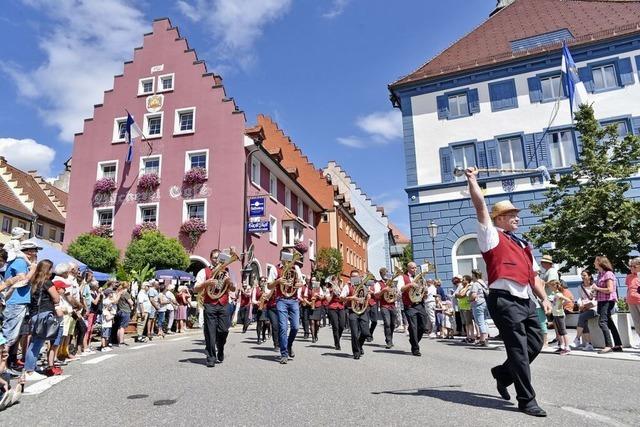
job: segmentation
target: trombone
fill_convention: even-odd
[[[543,181],[551,181],[550,174],[546,166],[540,166],[536,168],[503,169],[499,168],[475,168],[479,172],[483,172],[487,173],[496,172],[517,173],[524,172],[538,172],[542,174]],[[465,173],[465,168],[458,166],[456,166],[453,171],[453,175],[457,177],[462,177]]]

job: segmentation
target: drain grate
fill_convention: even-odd
[[[176,400],[166,399],[168,400],[158,400],[153,402],[153,405],[156,406],[165,406],[174,404],[178,401]]]
[[[149,397],[149,395],[145,394],[135,394],[133,395],[127,396],[127,399],[133,400],[134,399],[141,399]]]

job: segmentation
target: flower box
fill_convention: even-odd
[[[203,234],[208,230],[204,221],[198,218],[193,218],[184,222],[180,228],[180,233],[187,236],[190,241],[192,246],[195,246],[202,234]]]
[[[154,192],[160,185],[160,177],[155,173],[148,173],[150,174],[145,174],[140,177],[138,181],[137,186],[138,190],[142,192]]]
[[[98,226],[93,228],[89,233],[95,236],[107,238],[111,238],[113,233],[112,227],[105,225],[101,226]]]
[[[141,237],[144,232],[151,231],[156,231],[157,227],[156,223],[150,222],[143,222],[145,223],[138,224],[135,226],[132,232],[132,237],[133,239],[137,239]]]
[[[183,182],[186,186],[193,186],[200,185],[207,181],[207,171],[203,168],[197,167],[191,169],[185,173],[184,177]]]
[[[102,178],[95,182],[94,191],[96,194],[107,195],[112,193],[116,188],[116,184],[115,179],[111,178]]]

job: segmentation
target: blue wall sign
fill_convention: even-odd
[[[270,232],[271,227],[270,226],[270,221],[266,220],[268,221],[264,221],[252,222],[247,223],[247,232],[250,233],[263,233]]]
[[[250,198],[249,205],[249,217],[259,217],[265,215],[265,197],[257,197],[255,198]]]

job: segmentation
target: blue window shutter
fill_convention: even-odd
[[[513,108],[517,108],[517,95],[515,85],[515,80],[512,79],[488,85],[492,111],[498,111]]]
[[[477,89],[470,89],[468,92],[468,98],[469,108],[470,114],[479,113],[480,111],[480,107],[478,91]]]
[[[632,119],[632,125],[633,133],[636,135],[640,135],[640,117],[635,117],[633,118]]]
[[[448,97],[445,95],[441,95],[436,98],[437,102],[438,119],[443,120],[448,119],[449,115],[448,102]]]
[[[634,84],[635,80],[634,79],[633,70],[630,58],[622,58],[617,61],[617,67],[616,67],[619,77],[619,81],[621,86],[625,86]]]
[[[536,147],[536,157],[538,166],[544,166],[551,169],[551,164],[549,147],[548,140],[548,134],[542,133],[535,133],[534,135]]]
[[[542,91],[541,82],[539,78],[534,76],[527,79],[529,90],[529,94],[531,103],[537,103],[542,101]]]
[[[637,68],[639,80],[640,80],[640,54],[639,56],[635,56],[636,68]]]
[[[523,143],[524,147],[524,164],[525,168],[534,168],[538,167],[538,164],[536,152],[536,141],[535,134],[525,134]]]
[[[578,69],[579,78],[584,84],[587,91],[593,93],[594,89],[592,73],[590,68],[588,67],[583,67]]]
[[[453,172],[453,168],[452,151],[450,147],[441,147],[439,150],[440,159],[441,167],[441,178],[443,183],[450,182],[454,180]]]
[[[487,168],[500,168],[498,156],[498,148],[496,140],[488,140],[484,142],[487,160]],[[497,173],[491,173],[488,175],[497,175]]]
[[[485,147],[485,143],[481,141],[477,141],[475,145],[476,145],[476,150],[478,162],[476,166],[480,169],[484,169],[488,167],[488,163],[487,154]],[[480,176],[485,176],[488,174],[484,173],[481,173]]]

